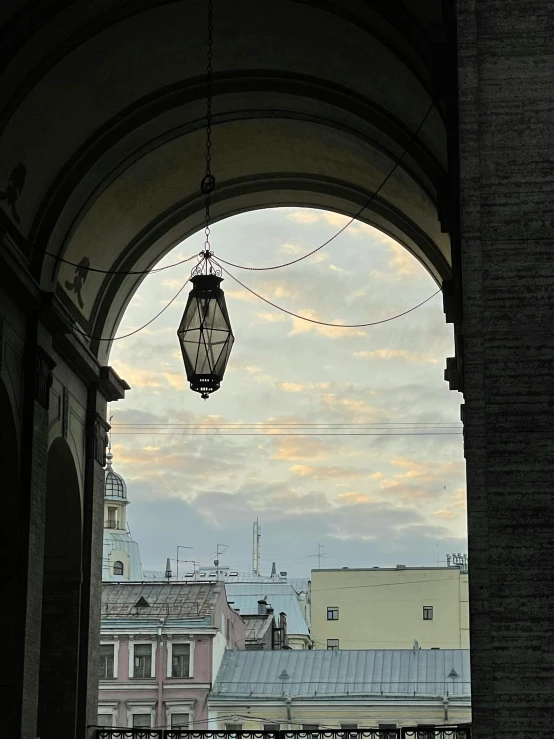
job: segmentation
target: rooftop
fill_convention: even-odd
[[[285,581],[275,581],[271,582],[251,583],[225,583],[228,600],[234,609],[239,609],[241,616],[254,615],[258,614],[258,600],[266,598],[268,604],[274,611],[277,616],[283,611],[287,617],[287,630],[290,635],[309,635],[309,628],[298,600],[298,595],[295,589]]]
[[[295,650],[273,651],[227,651],[225,655],[212,692],[212,698],[264,698],[268,696],[305,698],[383,695],[387,696],[445,696],[470,697],[470,663],[469,650],[411,650]]]
[[[129,617],[145,619],[167,616],[196,617],[210,616],[213,612],[218,597],[221,592],[221,584],[217,583],[192,584],[186,583],[173,584],[161,583],[103,583],[102,596],[102,617]]]
[[[253,615],[244,617],[243,620],[245,624],[245,636],[247,641],[253,641],[262,639],[270,627],[274,619],[274,614],[257,615]]]

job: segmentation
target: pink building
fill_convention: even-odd
[[[103,584],[98,719],[98,725],[125,727],[175,727],[207,729],[207,701],[210,688],[215,679],[226,649],[245,649],[245,626],[240,616],[228,605],[224,583],[111,582]]]

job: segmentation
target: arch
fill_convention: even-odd
[[[80,491],[78,474],[70,448],[64,439],[58,438],[53,441],[48,452],[42,608],[38,718],[38,735],[47,739],[54,739],[61,734],[68,736],[75,736],[77,716],[77,683],[76,678],[78,666],[80,609],[82,536]],[[56,712],[56,706],[64,706],[64,711]]]
[[[55,292],[62,306],[85,333],[110,339],[142,277],[79,272],[55,257],[108,270],[148,270],[177,243],[202,227],[203,202],[198,186],[204,172],[205,60],[206,4],[201,0],[178,1],[128,0],[98,9],[91,6],[85,19],[70,11],[70,4],[59,3],[55,14],[44,11],[45,28],[51,32],[51,46],[30,26],[23,26],[8,41],[29,54],[15,54],[8,79],[10,99],[0,119],[0,161],[12,162],[13,151],[23,159],[28,174],[19,208],[22,236],[32,244],[32,268],[44,291]],[[433,40],[430,28],[443,25],[441,3],[395,3],[394,12],[378,0],[285,0],[278,4],[248,0],[218,3],[214,23],[213,168],[218,181],[213,197],[213,219],[218,220],[251,209],[283,205],[318,207],[353,216],[395,168],[395,174],[360,217],[394,237],[423,263],[439,284],[451,276],[451,245],[439,219],[439,202],[448,176],[447,113],[432,76]],[[91,341],[90,348],[101,362],[108,360],[109,343]]]
[[[2,515],[0,519],[0,555],[5,563],[4,576],[8,593],[17,593],[24,578],[18,553],[20,551],[21,499],[19,468],[19,458],[16,425],[8,390],[0,377],[0,468],[2,472]],[[13,604],[9,607],[2,609],[0,616],[0,628],[4,634],[9,635],[3,646],[3,662],[11,668],[0,672],[0,690],[3,696],[4,714],[3,720],[8,736],[19,736],[21,731],[21,705],[17,697],[17,686],[23,683],[23,666],[22,641],[14,636],[22,631],[22,614]]]

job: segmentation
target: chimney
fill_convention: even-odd
[[[262,599],[258,601],[258,615],[266,615],[267,613],[267,601],[264,599]]]
[[[168,582],[172,576],[171,566],[170,562],[170,558],[167,558],[166,565],[165,577],[167,578]]]

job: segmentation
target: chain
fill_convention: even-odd
[[[210,240],[210,227],[211,217],[210,213],[211,199],[211,194],[215,186],[215,178],[211,172],[211,143],[212,121],[212,61],[213,55],[212,51],[213,43],[213,0],[208,0],[208,27],[207,50],[207,65],[206,69],[207,83],[206,131],[206,172],[201,184],[201,190],[205,197],[205,250],[206,271],[209,255],[211,255]]]

